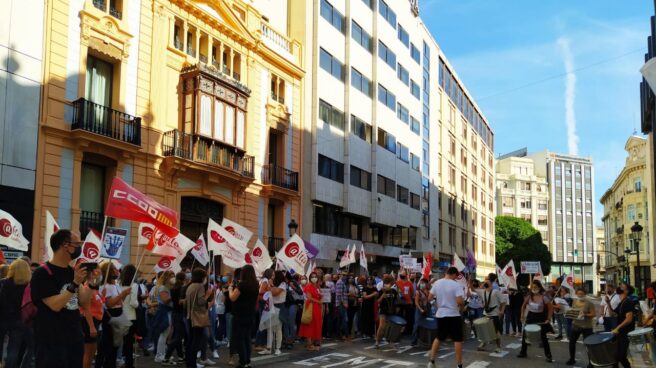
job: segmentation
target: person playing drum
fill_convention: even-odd
[[[635,326],[634,315],[635,304],[630,297],[634,291],[633,287],[629,285],[622,285],[616,289],[616,293],[620,298],[620,302],[618,306],[614,311],[617,315],[618,325],[611,332],[616,335],[618,340],[617,357],[617,361],[621,363],[624,368],[630,368],[631,365],[627,357],[629,345],[628,333],[634,330]]]
[[[525,299],[521,313],[524,327],[528,324],[536,324],[540,326],[540,332],[541,340],[545,353],[546,361],[550,363],[553,362],[551,351],[547,337],[547,333],[551,328],[550,321],[552,320],[553,312],[552,304],[546,295],[544,288],[539,280],[533,280],[531,286],[530,295]],[[521,358],[527,358],[527,351],[526,332],[525,329],[522,338],[522,344],[520,354],[516,357]],[[525,311],[529,312],[525,315]]]
[[[582,334],[584,339],[593,333],[593,328],[595,323],[596,311],[594,304],[587,298],[586,291],[582,288],[576,289],[576,297],[573,302],[571,310],[578,312],[577,318],[572,320],[572,327],[569,337],[569,351],[570,357],[566,364],[571,365],[575,365],[575,354],[577,341]],[[588,368],[593,366],[588,362]]]
[[[501,352],[501,340],[502,326],[500,318],[503,314],[506,305],[505,300],[500,290],[496,289],[493,289],[492,282],[488,280],[483,283],[483,288],[475,290],[483,302],[483,307],[484,315],[492,321],[496,332],[496,343],[497,347],[495,351],[497,353]],[[478,351],[483,351],[486,344],[486,342],[481,342],[478,347]]]

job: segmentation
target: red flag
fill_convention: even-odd
[[[429,251],[424,259],[424,267],[422,277],[427,280],[430,280],[430,277],[432,270],[433,255]]]
[[[178,221],[178,214],[174,211],[158,203],[129,185],[119,178],[115,177],[112,183],[107,204],[104,215],[108,216],[133,221],[150,223],[154,225],[168,236],[175,237],[180,231],[176,228]]]

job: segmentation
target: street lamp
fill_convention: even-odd
[[[640,249],[639,245],[643,228],[640,224],[636,221],[631,228],[632,236],[633,241],[635,245],[636,257],[636,264],[637,268],[636,275],[636,285],[639,291],[639,295],[641,295],[642,285],[641,281],[640,259]]]
[[[298,226],[298,225],[294,219],[292,219],[288,225],[289,233],[290,237],[296,234],[296,233]]]

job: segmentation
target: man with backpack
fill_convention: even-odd
[[[34,326],[36,367],[60,368],[81,367],[84,349],[84,345],[79,306],[79,298],[87,298],[91,296],[78,293],[79,286],[87,279],[87,271],[80,263],[73,268],[68,265],[80,256],[82,243],[78,234],[65,229],[60,229],[51,236],[50,243],[53,253],[53,259],[35,270],[30,284],[31,294],[31,300],[36,308],[36,313],[34,317]]]

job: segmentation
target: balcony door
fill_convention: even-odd
[[[112,64],[97,58],[89,55],[87,59],[87,71],[85,91],[85,99],[91,102],[85,111],[86,121],[93,125],[90,128],[98,131],[99,133],[109,127],[110,112],[112,96],[112,86],[114,69]]]

